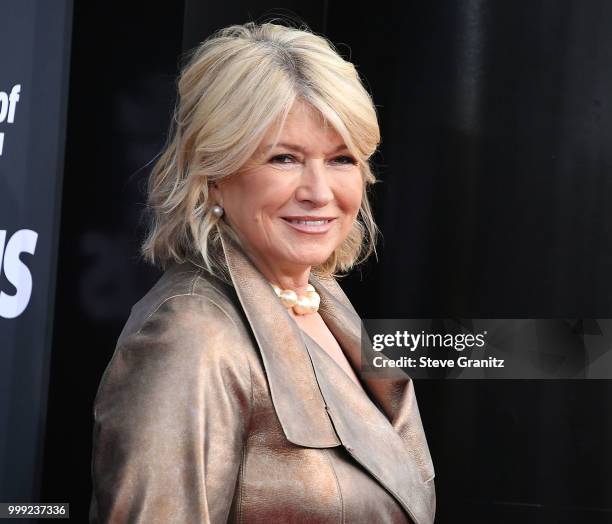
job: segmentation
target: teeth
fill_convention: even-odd
[[[302,220],[290,220],[291,223],[298,224],[314,226],[318,226],[326,224],[329,220],[308,221]]]

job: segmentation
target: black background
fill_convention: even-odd
[[[605,1],[529,1],[341,2],[277,3],[228,1],[214,5],[188,0],[139,5],[76,2],[74,16],[67,144],[43,491],[43,501],[70,501],[73,519],[84,522],[89,507],[92,407],[97,385],[130,309],[160,275],[137,259],[143,229],[139,218],[145,199],[143,187],[153,158],[163,146],[174,101],[179,55],[216,29],[268,15],[296,15],[337,44],[341,53],[355,63],[372,94],[380,116],[382,143],[373,165],[380,180],[373,195],[376,218],[384,236],[375,259],[341,283],[363,318],[475,317],[494,318],[612,317],[611,271],[612,123],[612,4]],[[609,416],[612,393],[611,381],[504,381],[420,380],[415,387],[435,467],[438,502],[437,523],[467,522],[500,523],[612,522],[612,420]]]

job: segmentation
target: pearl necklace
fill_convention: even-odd
[[[271,284],[276,294],[280,299],[281,303],[288,309],[292,309],[296,314],[301,315],[312,314],[317,312],[320,304],[320,297],[313,286],[310,284],[307,285],[306,291],[303,295],[299,295],[292,289],[283,289],[273,284]]]

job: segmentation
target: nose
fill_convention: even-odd
[[[302,170],[298,186],[295,193],[296,199],[301,202],[311,202],[314,207],[323,207],[334,199],[334,194],[330,185],[329,175],[326,170],[322,160],[312,160],[307,162]]]

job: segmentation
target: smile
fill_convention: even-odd
[[[336,220],[334,217],[310,218],[304,218],[282,217],[285,222],[294,229],[306,233],[325,233],[332,227],[332,223]]]

